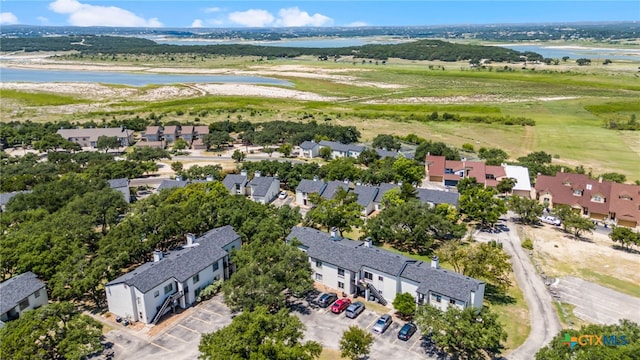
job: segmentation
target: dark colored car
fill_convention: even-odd
[[[405,341],[406,341],[411,338],[411,337],[417,330],[417,328],[415,324],[411,323],[406,323],[400,330],[397,335],[398,339]]]
[[[336,314],[338,314],[342,312],[351,304],[351,300],[348,298],[342,298],[337,301],[331,306],[331,311]]]
[[[360,302],[355,302],[348,306],[348,307],[345,312],[346,317],[351,318],[355,318],[366,309],[364,303]]]
[[[386,314],[380,317],[377,321],[373,327],[373,331],[376,333],[381,334],[391,325],[392,321],[392,319],[390,315]]]
[[[326,308],[332,304],[336,301],[338,297],[336,293],[324,293],[319,297],[318,302],[319,306]]]

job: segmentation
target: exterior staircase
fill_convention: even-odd
[[[381,305],[385,306],[387,305],[387,301],[373,285],[369,283],[367,283],[367,287],[369,290],[370,294],[372,294],[378,301]]]
[[[169,305],[175,300],[183,296],[183,291],[179,291],[166,298],[160,309],[157,313],[153,319],[152,324],[156,324],[157,322],[162,316]]]

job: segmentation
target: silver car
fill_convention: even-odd
[[[374,333],[380,334],[384,333],[385,330],[390,326],[392,322],[392,318],[390,315],[386,314],[380,317],[375,324],[372,329]]]
[[[366,309],[364,303],[360,302],[356,302],[349,305],[345,312],[346,317],[351,318],[355,318]]]

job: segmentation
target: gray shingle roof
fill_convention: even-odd
[[[4,314],[16,306],[21,301],[38,290],[45,287],[45,284],[37,278],[35,274],[31,272],[25,272],[1,283],[0,284],[0,314]]]
[[[377,186],[379,190],[374,200],[374,202],[379,203],[381,203],[383,198],[384,194],[391,190],[395,188],[400,188],[400,186],[396,184],[384,183],[382,183]]]
[[[56,132],[66,139],[73,138],[88,138],[92,141],[97,141],[100,136],[107,136],[111,137],[115,136],[119,138],[126,137],[133,135],[133,130],[131,130],[120,128],[86,128],[82,129],[60,129]]]
[[[307,179],[302,179],[296,189],[296,192],[309,193],[315,193],[322,194],[325,189],[326,185],[323,181],[317,180],[316,181]]]
[[[377,195],[379,190],[378,187],[366,185],[359,185],[354,188],[353,192],[358,195],[357,203],[362,206],[366,207],[373,202]]]
[[[353,144],[344,144],[337,142],[323,140],[319,142],[319,145],[328,147],[335,151],[347,152],[351,151],[356,152],[360,152],[364,151],[365,147]]]
[[[120,179],[116,179],[108,180],[108,181],[110,188],[114,189],[115,188],[128,187],[129,185],[129,180],[126,178],[118,178]]]
[[[363,242],[346,239],[332,240],[330,234],[309,227],[293,227],[286,239],[290,241],[295,238],[300,241],[310,257],[357,273],[362,267],[366,267],[383,272],[392,276],[399,276],[419,283],[418,292],[426,294],[430,291],[460,300],[468,300],[470,290],[477,291],[481,281],[448,270],[431,268],[430,264],[416,261],[395,253],[376,247],[366,247]]]
[[[443,203],[450,204],[454,206],[458,206],[459,193],[455,192],[450,192],[438,190],[426,189],[417,189],[417,196],[418,200],[424,203],[442,204]]]
[[[386,150],[384,149],[375,149],[375,150],[380,157],[383,158],[388,157],[397,158],[399,153],[395,151]]]
[[[419,283],[417,293],[428,294],[430,291],[460,300],[467,300],[471,291],[477,291],[479,287],[483,282],[446,269],[438,268],[432,268],[430,263],[420,262],[410,264],[401,272],[400,276]]]
[[[160,191],[165,189],[178,188],[182,188],[186,186],[190,183],[189,181],[181,180],[175,180],[163,179],[157,190]]]
[[[327,185],[321,195],[323,197],[330,200],[333,199],[336,194],[338,190],[338,188],[342,188],[347,191],[349,190],[349,185],[344,183],[343,181],[339,181],[335,180],[327,183]]]
[[[230,243],[241,237],[229,226],[224,226],[224,227],[213,229],[196,239],[197,246],[182,248],[164,255],[163,259],[157,262],[149,262],[142,265],[132,271],[117,278],[108,283],[107,286],[122,283],[135,287],[145,293],[158,286],[169,279],[174,278],[178,281],[183,282],[228,254],[221,247]]]
[[[301,149],[306,150],[310,150],[319,145],[318,143],[311,141],[303,141],[299,146]]]
[[[263,197],[267,195],[267,192],[274,181],[277,181],[279,185],[279,180],[274,177],[261,176],[259,177],[255,177],[248,183],[252,188],[252,196]]]
[[[0,205],[3,206],[7,204],[14,196],[21,194],[27,194],[32,192],[30,190],[26,190],[24,191],[19,191],[4,193],[0,193]]]
[[[247,176],[243,175],[233,174],[227,174],[223,180],[222,183],[229,191],[233,190],[237,184],[242,184],[240,185],[246,186],[247,184]]]

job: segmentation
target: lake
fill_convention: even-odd
[[[551,58],[560,59],[565,56],[569,56],[573,60],[580,58],[597,59],[625,60],[640,61],[640,49],[635,49],[629,48],[625,49],[613,48],[595,48],[572,46],[565,46],[567,47],[552,45],[507,44],[498,46],[507,48],[522,52],[529,51],[535,52],[546,58]]]
[[[260,84],[290,86],[294,85],[288,81],[271,78],[255,76],[215,75],[173,74],[152,74],[117,72],[87,71],[61,70],[19,69],[11,68],[0,68],[0,81],[5,82],[28,82],[37,83],[60,82],[80,82],[114,84],[137,86],[144,86],[154,84],[203,83],[237,83]]]

